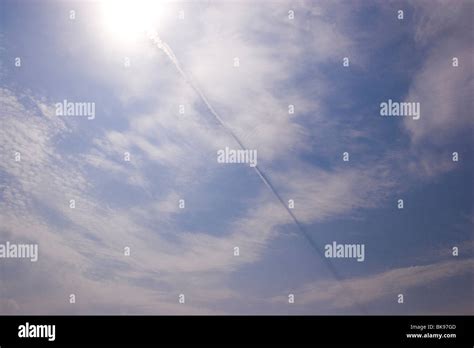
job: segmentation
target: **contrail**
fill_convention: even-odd
[[[183,70],[177,58],[170,47],[161,39],[156,31],[152,30],[148,30],[148,36],[168,57],[172,62],[179,73],[188,84],[198,95],[219,123],[231,136],[238,144],[242,150],[246,150],[245,146],[233,131],[228,127],[210,103],[204,94],[193,82]],[[337,281],[341,282],[344,280],[330,260],[323,255],[322,250],[317,243],[313,240],[281,197],[268,178],[257,165],[253,167],[263,182],[272,192],[290,216],[300,231],[312,247],[322,259]],[[345,287],[346,293],[355,301],[355,305],[363,314],[368,314],[367,310],[357,302],[350,288]]]

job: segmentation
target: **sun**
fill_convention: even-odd
[[[155,30],[158,25],[163,12],[163,2],[158,0],[153,1],[151,0],[102,0],[101,5],[102,18],[106,31],[116,40],[126,42],[135,41],[151,30]]]

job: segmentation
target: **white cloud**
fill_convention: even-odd
[[[45,301],[22,299],[20,308],[24,311],[67,311],[54,295],[66,296],[72,286],[81,298],[96,299],[89,304],[109,311],[117,303],[128,303],[127,310],[175,313],[207,313],[211,311],[205,301],[235,298],[239,296],[227,286],[227,276],[244,265],[260,260],[267,246],[278,234],[278,228],[292,222],[287,213],[264,186],[255,192],[246,209],[242,209],[219,235],[211,235],[205,230],[189,231],[179,226],[177,201],[184,192],[210,184],[222,174],[215,167],[215,150],[231,144],[231,139],[215,121],[193,90],[185,83],[165,56],[156,47],[139,48],[144,57],[132,60],[133,72],[116,73],[125,52],[106,46],[100,57],[94,56],[92,70],[96,79],[108,81],[112,90],[120,94],[121,106],[129,106],[136,100],[153,100],[151,110],[128,112],[121,116],[128,127],[122,130],[112,128],[96,133],[91,149],[74,157],[58,151],[56,139],[75,131],[72,124],[54,116],[46,100],[34,100],[35,108],[30,109],[22,105],[13,93],[3,88],[1,97],[4,104],[0,134],[0,147],[3,157],[0,166],[8,182],[2,185],[1,217],[3,230],[15,237],[40,241],[42,263],[39,270],[44,279],[34,278],[31,283],[43,283],[60,264]],[[233,131],[251,148],[257,148],[263,168],[284,198],[296,200],[295,215],[304,223],[312,223],[350,214],[358,208],[375,208],[396,185],[388,158],[371,167],[343,164],[324,170],[302,162],[298,154],[309,149],[310,137],[332,131],[337,134],[344,127],[336,121],[320,124],[320,96],[282,87],[297,69],[297,57],[306,56],[318,63],[338,60],[348,52],[355,52],[354,42],[338,28],[321,8],[314,10],[306,19],[289,24],[286,19],[287,5],[276,6],[267,14],[264,7],[236,6],[230,15],[224,15],[229,9],[223,5],[208,6],[200,13],[198,31],[185,33],[189,41],[177,54],[184,67]],[[450,124],[449,114],[458,112],[457,95],[435,86],[445,79],[453,86],[459,83],[470,85],[459,69],[454,78],[443,68],[444,58],[434,55],[415,79],[409,97],[424,98],[422,105],[439,98],[444,102],[440,118],[427,118],[423,130],[407,127],[414,140],[425,138],[429,131],[440,131]],[[408,270],[402,269],[347,282],[366,294],[362,301],[383,296],[388,291],[384,284],[400,278],[410,287],[418,284],[414,272],[429,280],[443,277],[426,265]],[[89,175],[89,166],[97,169],[105,179],[121,178],[124,186],[141,187],[146,201],[134,206],[112,207],[103,200]],[[329,282],[314,284],[319,289],[330,288],[331,292],[315,294],[306,288],[302,290],[304,302],[335,300],[341,285]],[[185,288],[197,306],[183,308],[173,304],[175,294]],[[311,130],[297,122],[302,114],[312,115]],[[172,173],[164,180],[150,169],[162,168]],[[16,163],[8,155],[17,150],[22,152],[22,163]],[[123,246],[132,247],[132,258],[123,257]],[[315,89],[327,87],[331,81],[317,80]],[[296,116],[288,116],[287,104],[295,104]],[[72,197],[77,200],[77,209],[71,210],[67,204]],[[186,115],[178,115],[178,104],[185,104]],[[126,150],[131,153],[131,162],[124,163],[123,154]],[[240,246],[241,256],[233,257],[233,246]],[[19,281],[12,284],[8,292],[12,298]],[[237,69],[232,66],[234,57],[239,57],[241,66]],[[299,17],[308,8],[296,6],[296,12]],[[5,306],[13,311],[20,310],[9,302]],[[92,307],[80,304],[86,313]],[[434,74],[438,68],[441,72],[441,78]],[[423,82],[430,80],[428,91]],[[178,40],[168,33],[172,42]]]
[[[465,259],[457,261],[446,261],[425,265],[392,269],[381,273],[356,278],[346,279],[342,281],[323,281],[308,283],[305,286],[293,291],[297,299],[296,304],[302,306],[306,306],[310,304],[324,304],[333,308],[349,308],[361,304],[368,304],[375,301],[392,296],[391,302],[396,301],[398,293],[406,293],[417,287],[426,286],[432,283],[448,279],[452,277],[464,275],[472,276],[472,271],[474,264],[474,259]],[[288,302],[287,296],[278,296],[271,299],[272,302]],[[347,289],[349,289],[354,296],[347,296]]]
[[[456,3],[437,1],[436,3],[430,2],[422,2],[415,4],[415,32],[414,36],[419,48],[427,51],[427,55],[421,67],[414,76],[405,100],[419,102],[421,106],[421,118],[417,121],[405,119],[404,128],[411,138],[411,150],[415,160],[409,164],[408,169],[412,172],[424,177],[439,175],[456,167],[450,159],[452,152],[458,149],[451,145],[464,134],[469,138],[472,134],[473,128],[472,115],[473,107],[472,92],[474,88],[472,52],[472,21],[469,14],[472,10],[472,5],[467,1],[461,1]],[[458,57],[459,67],[453,67],[453,57]]]

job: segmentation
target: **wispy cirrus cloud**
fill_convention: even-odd
[[[363,277],[348,279],[341,282],[333,281],[320,281],[309,283],[298,289],[291,291],[295,296],[297,306],[305,306],[317,304],[323,304],[328,307],[343,308],[352,308],[358,304],[369,304],[384,299],[389,298],[388,302],[397,303],[399,293],[407,297],[418,287],[427,286],[433,286],[433,283],[449,282],[452,278],[467,275],[472,276],[472,270],[474,263],[474,259],[464,259],[459,261],[444,261],[431,264],[399,268]],[[288,303],[288,296],[278,296],[271,299],[272,302],[283,303]],[[472,310],[472,303],[464,303],[466,314]],[[353,298],[346,296],[346,288],[350,288],[355,295]],[[401,310],[413,314],[414,310],[409,307]]]
[[[2,237],[40,242],[41,261],[31,269],[17,264],[1,274],[10,284],[2,291],[2,311],[14,313],[122,312],[149,313],[199,313],[232,312],[232,303],[264,303],[267,295],[261,290],[244,297],[233,288],[232,281],[247,274],[247,267],[264,263],[274,244],[293,227],[291,217],[251,168],[217,164],[216,150],[237,144],[215,120],[207,107],[162,52],[145,40],[133,46],[134,55],[90,34],[100,26],[96,23],[78,38],[78,46],[93,52],[87,61],[78,59],[75,44],[64,42],[68,34],[59,37],[64,56],[77,64],[71,78],[97,98],[98,117],[92,122],[55,117],[53,108],[58,95],[42,99],[3,87],[0,138],[2,160],[0,164]],[[369,64],[386,39],[352,19],[354,3],[304,3],[275,5],[215,4],[192,9],[189,21],[162,27],[163,36],[172,47],[182,66],[229,127],[248,148],[257,148],[259,164],[284,200],[295,200],[294,214],[303,225],[334,222],[351,217],[363,209],[372,211],[393,205],[393,194],[412,190],[424,173],[418,169],[425,167],[436,177],[446,170],[431,170],[433,162],[448,168],[430,148],[420,153],[419,143],[432,140],[430,131],[453,137],[469,123],[466,92],[452,92],[458,84],[472,88],[466,57],[469,45],[459,40],[461,68],[444,68],[451,58],[441,56],[453,41],[440,41],[429,52],[403,95],[422,101],[422,118],[418,124],[402,121],[391,129],[395,142],[377,133],[383,127],[371,107],[379,102],[369,84],[378,79]],[[408,288],[421,287],[456,275],[465,276],[472,263],[466,260],[405,268],[393,263],[387,272],[366,271],[364,276],[338,282],[319,271],[293,287],[302,289],[298,298],[313,309],[340,310],[355,305],[349,299],[338,302],[344,287],[355,287],[363,303],[385,299],[392,291],[391,284],[398,281]],[[422,20],[403,28],[404,35],[412,29],[415,41],[426,46],[436,38],[446,18],[421,6]],[[367,74],[365,87],[350,85],[358,74]],[[349,89],[370,89],[363,103]],[[78,307],[68,306],[67,297],[70,292],[78,293]],[[351,57],[351,69],[341,74],[342,56]],[[36,298],[22,289],[25,285],[43,290]],[[400,145],[398,132],[406,129],[410,143]],[[189,301],[185,307],[177,304],[178,293],[185,293]],[[100,93],[88,91],[90,81],[103,88]],[[347,150],[351,153],[351,162],[343,162],[340,155]],[[125,56],[131,56],[132,65],[125,70],[122,63]],[[14,162],[13,151],[22,152],[22,162]],[[289,236],[292,245],[302,237],[298,232]],[[21,278],[14,278],[15,266],[25,272]],[[295,10],[296,20],[288,20],[288,9]],[[370,106],[353,112],[354,105],[364,103]],[[131,247],[131,257],[123,256],[124,246]],[[186,199],[186,210],[178,207],[179,199]],[[288,104],[294,104],[296,112],[288,115]],[[76,199],[76,209],[69,208],[69,199]],[[124,162],[124,152],[130,152],[131,162]],[[235,246],[241,249],[240,257],[232,255]],[[460,115],[453,123],[449,114]],[[185,114],[179,112],[179,105],[185,106]],[[284,276],[273,281],[287,282]],[[79,137],[82,146],[74,147]],[[359,11],[370,11],[363,5]]]

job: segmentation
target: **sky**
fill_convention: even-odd
[[[0,1],[0,243],[38,245],[38,259],[0,257],[0,314],[291,314],[316,315],[383,314],[474,314],[473,53],[473,1],[212,1],[136,3],[124,12],[96,1]],[[257,168],[245,163],[219,163],[218,151],[226,149],[257,151]],[[326,257],[325,248],[333,243],[364,246],[364,259]],[[421,116],[381,116],[381,103],[419,103]],[[93,104],[95,114],[58,115],[58,106],[64,102]]]

